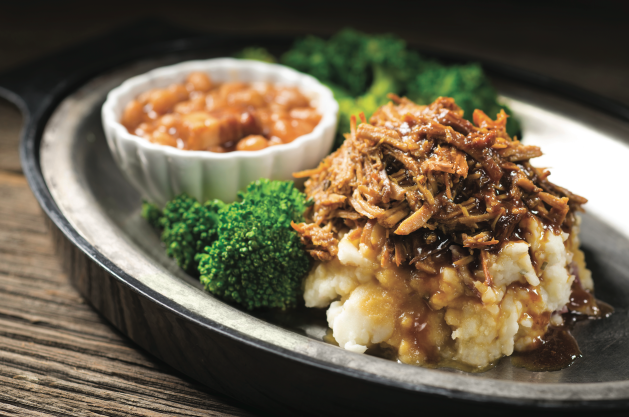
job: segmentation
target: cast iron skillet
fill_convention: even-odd
[[[117,267],[83,239],[63,216],[51,196],[44,182],[39,161],[39,149],[42,133],[51,114],[62,100],[90,79],[105,71],[142,58],[182,54],[211,49],[235,50],[254,43],[279,51],[288,47],[293,39],[269,37],[262,38],[197,35],[154,21],[146,21],[119,30],[105,37],[38,61],[0,76],[0,93],[20,107],[26,119],[21,142],[21,159],[24,172],[35,195],[51,222],[51,228],[61,256],[75,286],[108,320],[142,347],[169,364],[218,391],[275,415],[363,415],[367,414],[412,415],[427,412],[446,414],[480,412],[488,415],[537,413],[547,415],[568,412],[572,415],[601,409],[621,411],[629,409],[629,400],[590,402],[539,402],[506,400],[489,395],[475,398],[466,393],[425,386],[408,386],[391,384],[356,372],[350,372],[252,340],[176,306]],[[489,73],[554,92],[564,97],[590,105],[622,120],[629,121],[629,109],[617,103],[551,79],[501,65],[484,62],[484,67]],[[428,52],[433,56],[452,62],[466,62],[474,59]],[[187,355],[206,358],[205,366],[195,366],[181,359]],[[165,331],[175,331],[183,344],[172,343],[172,338],[162,336]],[[189,346],[189,352],[181,351]]]

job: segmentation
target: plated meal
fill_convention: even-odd
[[[170,193],[166,202],[150,199],[143,205],[143,215],[160,233],[168,254],[213,295],[247,309],[282,309],[288,315],[298,305],[326,310],[330,341],[349,351],[373,354],[416,365],[478,371],[490,369],[501,357],[514,355],[513,364],[535,371],[557,370],[570,365],[581,353],[568,330],[577,319],[607,317],[613,309],[593,297],[593,280],[579,245],[579,212],[586,199],[548,181],[550,171],[532,166],[530,160],[542,155],[540,147],[523,144],[514,134],[520,130],[476,67],[444,67],[429,63],[398,47],[395,57],[374,53],[391,49],[397,40],[384,37],[364,43],[359,34],[346,32],[329,41],[324,50],[331,54],[340,44],[365,46],[361,56],[372,77],[361,77],[360,71],[340,77],[347,68],[313,66],[306,53],[321,47],[320,42],[310,39],[286,54],[282,62],[313,74],[331,90],[341,107],[335,150],[316,165],[293,167],[294,178],[307,179],[303,191],[291,182],[260,174],[232,199],[211,193]],[[216,80],[209,72],[189,71],[178,74],[181,81],[129,94],[117,122],[140,140],[169,149],[229,156],[242,151],[252,154],[299,143],[301,137],[317,131],[329,110],[320,102],[314,103],[301,88],[262,81]],[[433,96],[441,82],[448,85],[462,73],[476,77],[460,77],[463,91],[455,91],[465,106],[480,105],[470,111],[459,106],[456,97]],[[331,142],[320,141],[319,146],[328,155]],[[390,71],[396,64],[405,71]]]

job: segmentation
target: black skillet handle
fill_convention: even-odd
[[[0,74],[0,95],[15,103],[24,113],[27,125],[37,123],[56,102],[71,90],[95,75],[120,63],[154,53],[155,46],[181,39],[194,38],[195,34],[158,20],[144,20],[118,29],[113,32],[79,45],[40,59],[4,73]]]

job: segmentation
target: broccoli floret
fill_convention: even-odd
[[[160,222],[163,216],[162,211],[158,207],[158,206],[152,203],[143,200],[141,216],[145,218],[152,227],[158,229],[162,228]]]
[[[195,259],[196,255],[206,247],[211,245],[217,237],[218,217],[217,213],[225,204],[218,200],[209,201],[202,205],[195,199],[185,194],[182,194],[167,203],[162,212],[153,204],[144,202],[142,214],[152,226],[162,230],[161,239],[166,245],[168,256],[173,257],[181,268],[194,275],[198,274],[198,263]]]
[[[263,307],[276,307],[284,309],[295,305],[300,294],[302,277],[308,272],[310,261],[297,233],[291,228],[291,221],[302,222],[305,209],[311,202],[305,201],[305,195],[295,188],[292,182],[272,181],[263,179],[250,184],[246,191],[239,193],[239,201],[228,205],[216,200],[201,204],[193,198],[183,194],[167,203],[162,212],[153,204],[144,202],[141,214],[154,226],[162,230],[162,240],[166,243],[168,255],[174,258],[183,269],[192,274],[200,273],[202,282],[207,290],[224,299],[241,304],[249,309]]]
[[[275,57],[264,48],[260,47],[247,47],[233,55],[236,58],[254,60],[271,63],[275,63],[276,61]]]
[[[264,307],[286,308],[295,306],[301,293],[301,282],[310,265],[310,259],[303,247],[297,234],[291,227],[291,221],[302,222],[306,203],[304,194],[295,189],[292,182],[271,181],[263,179],[250,184],[246,192],[238,194],[241,201],[235,202],[219,210],[220,225],[218,229],[218,239],[203,253],[198,256],[201,281],[208,291],[226,300],[238,303],[249,309]]]
[[[407,50],[404,41],[391,35],[382,35],[372,36],[350,29],[345,29],[333,36],[328,41],[312,36],[296,41],[294,47],[282,56],[282,63],[314,76],[331,88],[335,98],[339,103],[339,123],[334,148],[338,148],[344,140],[343,133],[349,132],[349,117],[363,112],[368,117],[379,107],[387,102],[387,93],[402,93],[405,85],[423,68],[429,65],[431,61],[426,61],[417,53]]]
[[[464,111],[464,116],[471,121],[474,109],[481,109],[490,116],[495,117],[503,108],[509,115],[513,114],[507,106],[501,105],[497,102],[497,93],[484,73],[479,64],[474,63],[466,65],[438,66],[428,69],[417,75],[409,87],[408,96],[418,103],[428,104],[441,96],[452,97]],[[518,122],[514,118],[510,118],[506,129],[511,136],[519,135],[520,127]]]
[[[353,96],[357,96],[365,92],[368,87],[371,76],[370,72],[372,63],[368,54],[366,46],[368,37],[364,34],[350,29],[345,29],[331,37],[326,46],[325,50],[327,53],[327,63],[330,67],[330,77],[329,81],[344,88]]]
[[[496,100],[497,94],[478,64],[447,67],[434,60],[430,60],[413,51],[408,50],[404,41],[392,35],[369,35],[350,29],[346,29],[326,40],[311,36],[296,41],[292,49],[282,56],[282,63],[314,76],[331,88],[339,105],[339,123],[334,149],[338,148],[344,140],[343,133],[349,132],[349,116],[364,112],[367,118],[380,106],[387,103],[387,93],[407,95],[416,101],[427,104],[440,96],[452,96],[465,111],[465,116],[471,119],[474,108],[480,108],[493,118],[502,108],[511,116],[511,111],[505,106],[499,105]],[[510,135],[519,134],[519,124],[514,118],[510,118],[507,129]]]
[[[344,91],[340,89],[332,89],[335,98],[339,105],[339,118],[337,132],[335,139],[334,148],[340,147],[344,140],[343,133],[349,132],[350,128],[350,116],[357,115],[362,111],[368,119],[379,107],[387,103],[389,99],[387,95],[391,92],[397,91],[397,80],[393,74],[379,66],[375,66],[374,71],[374,80],[368,92],[354,99]]]
[[[281,63],[313,76],[322,82],[328,84],[332,82],[332,70],[327,51],[327,42],[319,37],[311,36],[296,40],[292,48],[283,55],[280,60]]]
[[[371,36],[352,29],[346,29],[339,32],[326,41],[320,38],[312,36],[297,40],[292,48],[282,56],[281,63],[312,75],[324,83],[333,85],[346,91],[348,95],[355,97],[365,94],[375,79],[374,71],[376,66],[395,73],[394,77],[397,83],[402,84],[411,79],[422,64],[422,59],[417,53],[407,50],[404,41],[392,35],[379,35]]]

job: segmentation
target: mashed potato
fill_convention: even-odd
[[[568,365],[578,350],[563,322],[563,313],[598,318],[610,313],[611,306],[601,308],[591,294],[592,280],[578,245],[579,220],[575,215],[588,200],[548,181],[549,170],[532,166],[529,160],[542,155],[541,149],[510,137],[506,131],[507,114],[502,112],[494,119],[477,109],[469,122],[452,98],[441,97],[424,107],[403,97],[391,96],[392,101],[379,109],[368,119],[350,120],[351,129],[341,147],[314,169],[295,174],[299,177],[310,177],[304,188],[312,204],[302,223],[293,225],[307,251],[318,262],[306,279],[304,297],[308,307],[329,307],[326,319],[339,346],[355,352],[388,349],[402,362],[430,366],[452,366],[467,370],[484,370],[505,355],[563,343],[560,348],[539,349],[518,363],[530,369],[557,369]]]
[[[570,274],[569,264],[575,260],[584,288],[592,289],[591,277],[585,266],[582,253],[578,248],[578,220],[570,233],[555,234],[531,216],[520,223],[525,240],[504,242],[498,251],[488,255],[487,264],[491,281],[487,280],[482,267],[473,263],[441,267],[437,274],[428,274],[410,267],[382,266],[376,251],[359,242],[358,233],[348,233],[340,240],[336,259],[315,265],[305,282],[304,298],[308,307],[328,307],[327,319],[335,340],[345,349],[361,354],[374,345],[394,349],[402,362],[423,365],[435,365],[455,363],[478,369],[486,368],[503,356],[535,348],[546,331],[552,318],[554,324],[560,324],[561,316],[552,314],[568,304],[574,276]],[[378,232],[384,233],[377,225],[371,239],[377,239]]]

